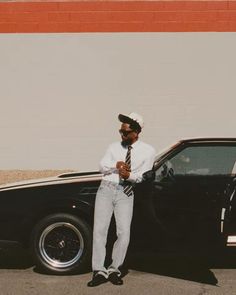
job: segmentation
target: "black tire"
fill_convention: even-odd
[[[58,274],[62,275],[67,274],[78,273],[86,270],[90,262],[91,256],[92,234],[91,227],[83,220],[73,215],[60,213],[62,214],[54,214],[47,216],[37,223],[32,232],[30,245],[33,258],[37,267],[47,273]]]

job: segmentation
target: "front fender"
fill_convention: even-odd
[[[56,201],[52,201],[44,202],[39,206],[30,212],[25,218],[20,226],[20,242],[24,244],[24,245],[28,245],[31,233],[35,225],[43,218],[48,215],[52,214],[61,213],[65,213],[77,216],[84,220],[92,226],[93,220],[94,204],[81,200],[70,198],[66,199],[61,199]]]

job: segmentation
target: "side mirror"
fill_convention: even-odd
[[[142,178],[143,176],[143,181],[148,182],[154,181],[155,177],[155,172],[153,170],[150,170],[146,171],[144,174],[143,172]]]

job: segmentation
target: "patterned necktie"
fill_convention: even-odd
[[[129,197],[133,194],[133,189],[132,184],[131,186],[129,182],[125,182],[124,185],[124,190],[123,190],[125,194]],[[131,153],[132,145],[131,147],[129,144],[128,149],[126,156],[125,162],[130,168],[131,171]]]

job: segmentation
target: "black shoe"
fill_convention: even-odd
[[[123,281],[120,276],[119,277],[117,272],[112,272],[109,276],[109,280],[112,284],[117,285],[123,285]]]
[[[92,280],[87,283],[88,288],[89,287],[93,287],[98,286],[102,284],[107,282],[107,278],[101,274],[97,273],[96,272],[93,276]]]

